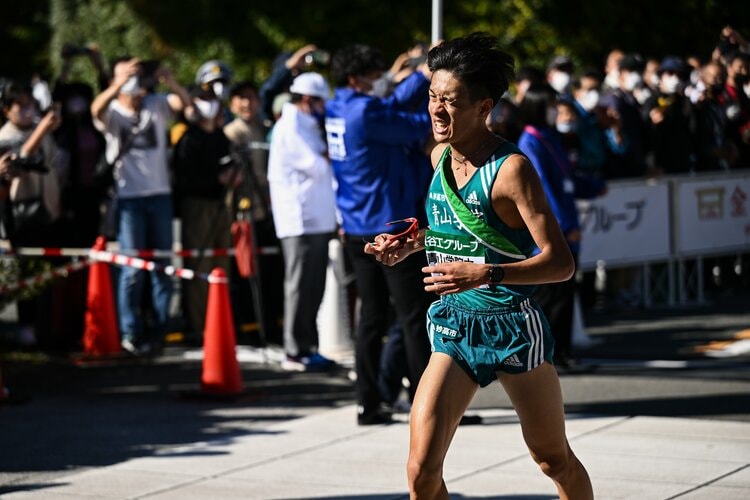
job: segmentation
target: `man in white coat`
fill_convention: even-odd
[[[334,363],[317,353],[318,337],[316,318],[324,294],[328,256],[328,244],[337,227],[333,175],[328,159],[326,144],[322,127],[325,101],[329,95],[329,86],[320,74],[309,72],[297,76],[290,87],[291,101],[284,105],[281,116],[274,128],[270,146],[268,175],[272,210],[276,233],[281,242],[285,266],[284,300],[284,345],[287,359],[281,364],[284,369],[303,371],[330,368]]]

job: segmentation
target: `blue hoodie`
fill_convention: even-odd
[[[580,229],[576,198],[590,199],[599,195],[605,187],[605,182],[597,178],[580,176],[575,174],[573,167],[570,163],[556,131],[549,128],[536,128],[527,126],[518,141],[518,146],[528,158],[537,171],[544,188],[551,209],[559,223],[562,232],[566,235],[572,231]],[[580,243],[568,241],[571,251],[577,255],[580,250]]]
[[[350,235],[373,235],[394,230],[386,222],[417,216],[416,210],[421,204],[419,197],[424,195],[420,186],[414,186],[414,160],[410,159],[415,144],[423,141],[431,129],[425,98],[430,82],[420,73],[414,73],[402,82],[388,98],[381,98],[364,94],[347,87],[337,88],[334,97],[326,103],[326,128],[329,154],[337,184],[336,202],[342,218],[344,231]]]

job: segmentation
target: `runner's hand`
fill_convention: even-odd
[[[414,251],[416,239],[408,238],[405,243],[393,238],[389,233],[383,233],[375,237],[375,242],[366,242],[364,249],[365,253],[374,255],[377,260],[385,265],[392,266],[403,260]]]
[[[468,262],[449,262],[421,268],[423,272],[428,275],[423,279],[426,291],[442,295],[457,293],[476,288],[482,285],[487,284],[489,273],[487,266],[485,265]]]

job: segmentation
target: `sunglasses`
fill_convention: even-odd
[[[400,224],[409,224],[405,230],[399,233],[388,235],[388,241],[393,241],[395,240],[399,242],[400,246],[404,245],[409,237],[416,238],[419,231],[419,220],[413,217],[387,222],[386,225],[390,226]],[[364,242],[374,246],[374,243],[367,241],[363,238]]]

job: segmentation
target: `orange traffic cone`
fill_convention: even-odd
[[[225,271],[220,268],[214,268],[209,277],[209,290],[204,335],[204,351],[201,387],[202,392],[217,395],[238,395],[243,392],[242,380],[236,356],[236,341],[234,324],[228,288],[228,280]]]
[[[88,284],[87,309],[85,315],[85,327],[83,339],[84,352],[88,355],[100,356],[119,353],[121,349],[120,345],[116,311],[114,301],[109,265],[104,262],[95,262],[90,266]],[[100,236],[92,249],[101,251],[106,250],[106,239]]]

